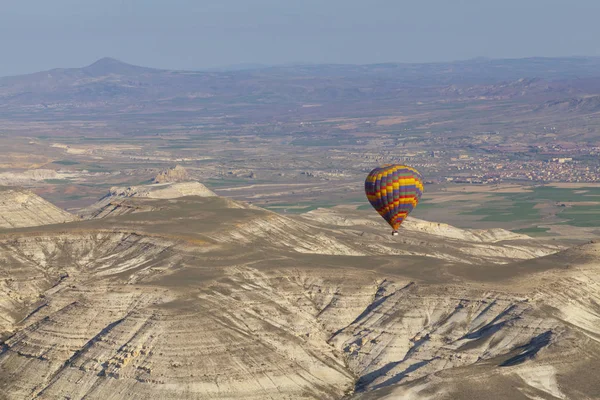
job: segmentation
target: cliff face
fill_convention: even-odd
[[[154,183],[168,183],[185,182],[191,180],[186,170],[181,166],[178,165],[173,168],[165,170],[159,173],[153,180]]]
[[[26,190],[16,189],[0,188],[0,228],[16,228],[54,224],[76,221],[78,218],[57,207],[31,192]]]
[[[174,199],[186,196],[213,197],[217,195],[201,183],[194,181],[189,182],[167,183],[156,184],[125,187],[111,187],[108,194],[101,199],[96,203],[80,211],[79,214],[83,217],[89,219],[128,214],[141,211],[151,211],[155,209],[152,203],[145,204],[143,201],[133,202],[127,200],[131,198],[154,199]]]
[[[157,199],[130,197],[126,202],[137,211],[61,226],[49,226],[0,235],[0,328],[3,340],[0,349],[0,391],[6,398],[173,399],[433,399],[504,398],[519,399],[594,398],[600,388],[592,375],[599,363],[600,245],[596,244],[560,251],[562,247],[518,235],[464,231],[419,221],[407,225],[398,237],[392,237],[383,223],[338,211],[320,211],[303,217],[289,218],[220,197]]]

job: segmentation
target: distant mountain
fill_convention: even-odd
[[[0,77],[0,89],[8,89],[12,87],[25,85],[42,89],[53,84],[57,85],[61,83],[72,83],[76,80],[92,77],[102,77],[111,75],[128,76],[139,76],[145,74],[160,73],[161,70],[131,65],[112,58],[107,57],[99,60],[90,65],[80,68],[58,68],[46,71],[23,75],[4,77]]]
[[[144,83],[153,80],[152,76],[161,75],[164,71],[148,68],[135,66],[110,58],[104,58],[88,66],[81,68],[61,68],[25,75],[0,78],[0,100],[6,105],[35,105],[47,107],[67,102],[74,106],[79,102],[95,102],[121,96],[133,97],[136,93],[143,94],[140,88]]]
[[[84,68],[81,68],[81,71],[92,76],[103,76],[113,74],[127,76],[135,76],[148,73],[158,73],[162,70],[137,66],[125,63],[110,57],[105,57]]]
[[[571,112],[592,113],[600,112],[600,94],[595,96],[578,97],[563,99],[548,101],[541,107],[537,109],[539,110],[549,109],[555,111]]]
[[[259,107],[272,111],[278,108],[285,110],[304,104],[343,105],[392,101],[398,104],[414,104],[418,102],[458,99],[507,99],[515,97],[547,95],[578,96],[588,94],[588,88],[600,88],[600,58],[580,57],[576,58],[537,58],[506,60],[479,59],[446,63],[349,65],[294,65],[221,71],[179,71],[155,69],[128,64],[112,58],[104,58],[84,68],[62,68],[26,75],[0,78],[0,115],[24,116],[32,114],[59,115],[66,113],[87,114],[149,112],[212,110],[234,107]],[[544,96],[539,103],[550,100]]]

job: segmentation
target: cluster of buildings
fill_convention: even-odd
[[[523,144],[479,146],[455,146],[449,145],[438,150],[422,150],[429,147],[427,142],[399,149],[395,146],[382,146],[383,151],[376,150],[351,152],[345,156],[354,160],[354,168],[359,167],[362,173],[370,170],[373,165],[389,163],[405,163],[413,166],[422,171],[429,180],[436,182],[450,182],[464,184],[494,184],[513,181],[527,181],[539,183],[550,182],[573,182],[577,183],[600,182],[600,147],[571,144],[552,144],[541,146],[532,146]]]
[[[498,160],[482,158],[459,158],[451,158],[445,167],[446,172],[441,175],[442,180],[447,182],[481,184],[494,184],[507,181],[558,182],[600,182],[600,162],[586,161],[577,161],[570,157],[554,157],[547,160]]]

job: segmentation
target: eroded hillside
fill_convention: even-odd
[[[129,212],[99,214],[92,220],[6,231],[0,238],[1,303],[3,339],[0,356],[0,391],[6,398],[167,399],[334,399],[393,398],[438,399],[501,398],[522,399],[595,399],[600,389],[590,373],[599,365],[600,287],[598,280],[599,244],[567,249],[558,242],[536,240],[502,230],[470,231],[418,220],[409,221],[396,238],[375,216],[346,209],[320,210],[292,218],[219,197],[142,198],[121,196]]]
[[[5,228],[15,228],[53,224],[69,222],[77,220],[78,218],[46,201],[40,197],[27,190],[4,187],[0,187],[0,229]]]

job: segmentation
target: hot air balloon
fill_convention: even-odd
[[[409,166],[401,165],[384,165],[384,166],[376,168],[370,172],[365,181],[365,192],[370,203],[375,209],[390,225],[393,229],[392,235],[397,235],[399,227],[409,214],[417,205],[423,192],[423,182],[421,174],[415,169]]]

